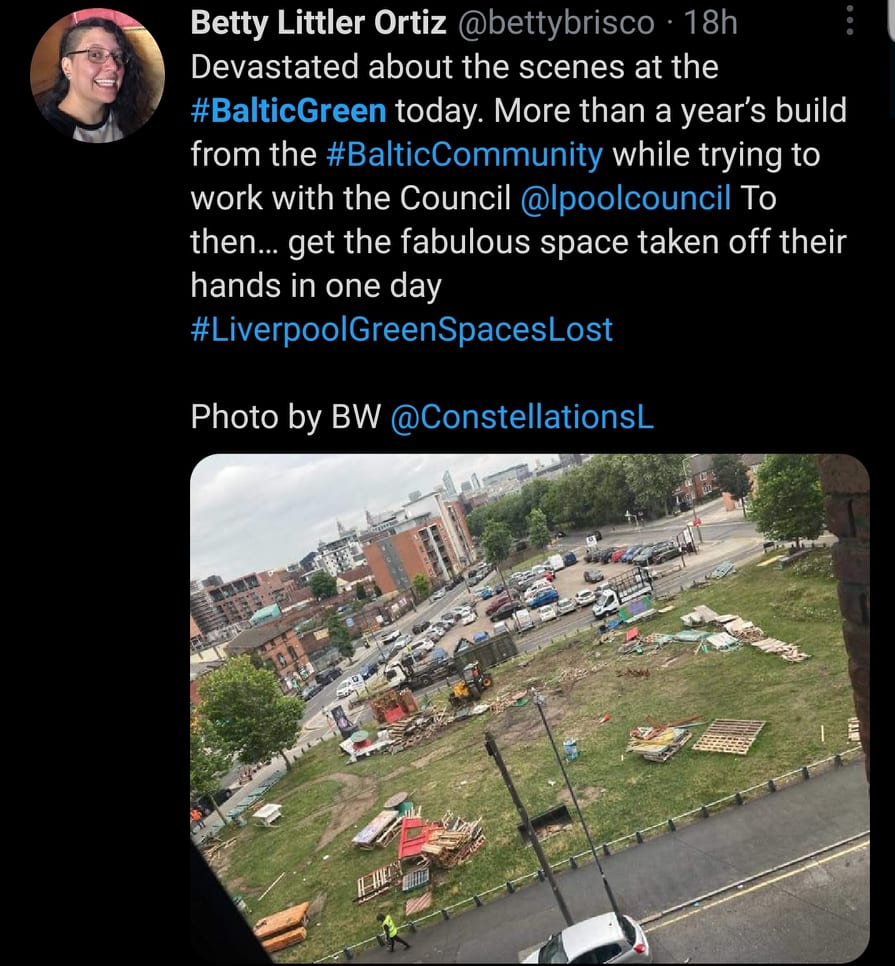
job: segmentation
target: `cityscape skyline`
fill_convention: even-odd
[[[444,476],[448,472],[459,494],[462,484],[475,476],[480,480],[516,465],[526,463],[530,471],[559,462],[557,454],[213,454],[195,466],[190,483],[190,580],[203,580],[215,574],[227,581],[255,572],[283,569],[316,550],[320,543],[338,539],[338,526],[363,531],[367,512],[375,515],[400,508],[409,501],[411,492],[428,493],[444,486]]]

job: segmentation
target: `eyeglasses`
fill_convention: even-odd
[[[82,53],[87,54],[88,61],[94,64],[104,64],[110,56],[119,68],[124,67],[129,63],[129,56],[122,50],[111,51],[101,46],[92,46],[86,49],[70,51],[62,56],[70,57],[75,54]]]

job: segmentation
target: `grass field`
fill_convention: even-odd
[[[209,849],[209,862],[229,894],[243,898],[249,924],[298,902],[312,902],[307,941],[271,955],[279,962],[316,962],[375,936],[377,912],[387,907],[401,925],[406,894],[396,891],[360,904],[355,901],[358,878],[397,859],[397,839],[384,848],[360,851],[351,841],[394,793],[404,792],[430,822],[451,814],[469,821],[481,820],[486,839],[483,847],[455,869],[432,870],[433,909],[468,900],[537,870],[537,858],[518,833],[519,815],[496,766],[485,750],[485,731],[491,732],[530,817],[564,804],[576,815],[541,716],[530,697],[514,702],[509,699],[535,687],[544,697],[543,709],[559,751],[565,739],[575,738],[580,755],[565,767],[594,842],[608,844],[847,749],[847,720],[855,714],[829,551],[819,550],[787,570],[749,565],[715,583],[688,590],[669,602],[674,608],[641,626],[644,636],[682,630],[681,616],[702,603],[720,614],[735,614],[761,627],[766,635],[797,647],[810,657],[796,664],[746,645],[736,650],[703,652],[692,643],[675,643],[624,655],[617,653],[623,636],[597,644],[594,629],[496,668],[486,700],[504,707],[449,725],[429,739],[396,755],[381,754],[350,764],[334,741],[320,742],[305,753],[276,787],[276,801],[283,805],[282,817],[273,828],[229,827]],[[666,762],[652,762],[625,750],[632,728],[693,718],[691,741]],[[765,722],[746,755],[696,751],[692,747],[714,719]],[[574,821],[561,832],[542,838],[544,853],[557,864],[590,850],[580,823]]]

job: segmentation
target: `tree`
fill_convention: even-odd
[[[357,600],[362,601],[366,600],[367,594],[365,589],[362,583],[357,583],[355,586],[355,595]]]
[[[352,657],[354,653],[355,649],[348,630],[342,618],[337,614],[331,614],[328,619],[326,625],[331,641],[335,644],[338,649],[340,654],[345,657]]]
[[[766,457],[756,474],[756,492],[751,501],[751,513],[759,530],[770,539],[795,542],[796,547],[800,547],[802,538],[814,540],[825,528],[824,503],[815,454],[774,454]]]
[[[508,526],[501,522],[490,522],[481,538],[481,544],[485,549],[487,561],[496,567],[505,586],[507,586],[500,566],[509,555],[514,542],[512,534]]]
[[[209,729],[209,739],[214,747],[238,757],[244,762],[254,762],[266,759],[275,754],[282,756],[288,769],[292,766],[284,750],[294,744],[299,722],[304,712],[304,701],[299,697],[285,696],[281,693],[275,673],[255,668],[246,654],[231,659],[220,668],[205,676],[200,683],[198,689],[202,704],[198,712],[203,722],[200,730]]]
[[[206,726],[202,719],[194,713],[191,717],[190,740],[190,790],[197,799],[204,795],[209,798],[225,826],[228,821],[221,812],[216,797],[219,786],[219,780],[231,767],[234,757],[219,745],[214,731]]]
[[[713,473],[721,490],[730,494],[735,501],[742,501],[751,492],[751,482],[746,468],[737,454],[715,454],[713,458]],[[743,512],[745,517],[745,503],[743,503]]]
[[[653,514],[669,512],[672,494],[681,482],[683,454],[631,454],[620,457],[635,504],[629,509],[642,508]]]
[[[309,582],[310,589],[315,598],[321,600],[337,596],[338,590],[336,579],[325,571],[317,570],[311,576]]]
[[[547,546],[550,541],[550,533],[547,524],[547,520],[544,512],[536,508],[529,513],[527,520],[528,526],[528,536],[529,540],[534,547],[541,549]]]
[[[431,583],[425,575],[420,573],[415,575],[412,580],[412,589],[418,601],[425,600],[431,591]]]

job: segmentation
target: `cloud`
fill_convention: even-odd
[[[551,465],[558,457],[550,455],[465,454],[216,454],[201,461],[193,471],[190,488],[190,579],[201,579],[216,573],[228,581],[258,570],[276,569],[297,561],[317,548],[319,542],[337,539],[337,520],[347,527],[364,527],[367,509],[374,515],[401,508],[413,491],[429,492],[442,483],[442,474],[449,469],[457,490],[474,472],[481,478],[519,463]]]

